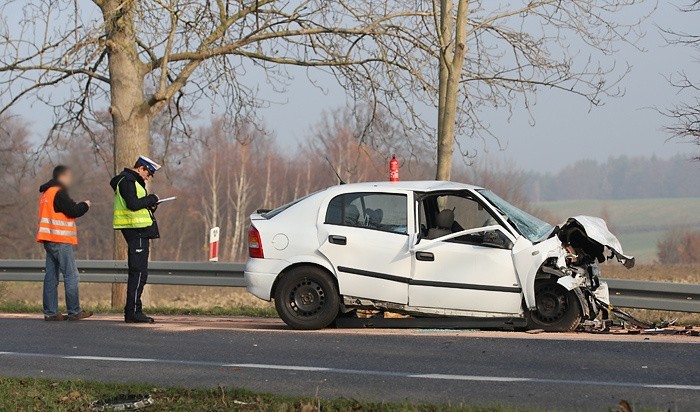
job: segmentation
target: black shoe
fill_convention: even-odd
[[[75,321],[91,317],[94,313],[86,311],[83,310],[77,314],[69,316],[68,319],[70,321]]]
[[[155,323],[155,320],[151,317],[149,317],[142,313],[137,313],[132,316],[128,317],[125,317],[125,322],[128,323]]]

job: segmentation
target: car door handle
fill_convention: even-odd
[[[417,251],[415,255],[417,260],[422,261],[434,261],[435,259],[434,254],[430,252]]]
[[[329,235],[327,240],[331,243],[339,245],[346,245],[347,243],[347,239],[345,236],[335,235]]]

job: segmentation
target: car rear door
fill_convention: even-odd
[[[404,304],[408,302],[408,286],[411,276],[411,255],[409,249],[408,233],[412,230],[413,218],[409,219],[409,207],[412,203],[412,194],[408,192],[352,192],[334,196],[321,210],[319,229],[320,251],[331,263],[336,270],[341,295]]]
[[[516,314],[521,311],[521,291],[511,253],[514,237],[502,227],[496,217],[474,197],[465,192],[424,197],[421,203],[420,226],[428,229],[423,238],[413,249],[414,270],[409,289],[409,305],[413,307],[423,307],[458,310],[486,313]],[[454,219],[450,227],[436,227],[436,215],[444,210],[453,211]]]

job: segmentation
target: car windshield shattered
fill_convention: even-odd
[[[525,237],[532,242],[536,242],[541,240],[547,236],[554,229],[551,225],[523,211],[507,202],[489,190],[477,190],[482,195],[494,206],[498,209],[505,218]]]

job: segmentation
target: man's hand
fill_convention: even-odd
[[[154,203],[150,206],[151,211],[155,212],[157,210],[159,197],[158,196],[154,194],[150,194],[149,197],[152,197],[150,198],[154,199]]]
[[[84,203],[87,204],[88,207],[91,207],[91,203],[92,204],[90,200],[85,200]]]

